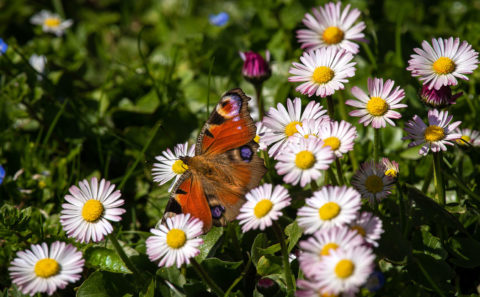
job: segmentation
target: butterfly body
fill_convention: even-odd
[[[258,185],[266,170],[262,159],[257,156],[258,144],[253,141],[256,134],[256,129],[248,110],[248,97],[239,89],[234,89],[229,91],[222,97],[202,129],[197,139],[195,156],[180,158],[188,168],[174,186],[171,197],[165,211],[166,216],[173,215],[177,213],[189,213],[203,221],[204,225],[204,232],[208,231],[212,225],[223,226],[236,217],[245,200],[244,196],[249,190]]]

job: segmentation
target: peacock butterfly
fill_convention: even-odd
[[[254,140],[256,133],[256,128],[248,110],[248,101],[250,100],[240,88],[229,90],[223,95],[200,132],[196,143],[195,156],[191,157],[186,156],[180,158],[188,168],[174,185],[170,198],[165,210],[164,218],[180,213],[188,213],[204,222],[203,232],[207,232],[213,226],[224,226],[238,215],[240,208],[245,201],[244,195],[251,189],[258,185],[266,170],[263,160],[257,154],[258,145]]]

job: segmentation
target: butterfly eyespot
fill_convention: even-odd
[[[227,119],[230,119],[239,115],[240,113],[241,108],[242,104],[242,100],[238,95],[232,94],[231,94],[224,96],[221,100],[221,102],[217,105],[216,110],[217,113],[223,117]]]
[[[250,162],[251,161],[253,157],[253,153],[252,149],[248,146],[242,146],[240,149],[240,155],[243,161],[248,162]]]
[[[211,212],[213,220],[214,219],[218,219],[222,217],[224,210],[225,212],[225,207],[224,207],[220,205],[216,205],[216,206],[211,207]]]

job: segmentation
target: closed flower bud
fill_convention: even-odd
[[[429,90],[427,85],[424,85],[420,93],[420,97],[423,102],[428,106],[435,108],[441,108],[449,106],[455,103],[456,99],[462,95],[462,92],[452,95],[452,91],[450,86],[443,86],[439,88],[441,89],[436,90],[433,88]]]
[[[240,56],[244,62],[242,73],[246,80],[253,84],[257,84],[261,83],[267,79],[271,76],[271,71],[269,63],[270,55],[268,51],[266,53],[266,60],[260,54],[250,51],[248,52],[239,52]]]

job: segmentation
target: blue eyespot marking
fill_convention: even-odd
[[[244,146],[240,148],[240,155],[243,161],[248,162],[250,162],[251,161],[253,156],[253,152],[251,148],[248,146]]]
[[[217,219],[221,218],[225,209],[223,206],[219,205],[218,205],[211,208],[212,218]]]

